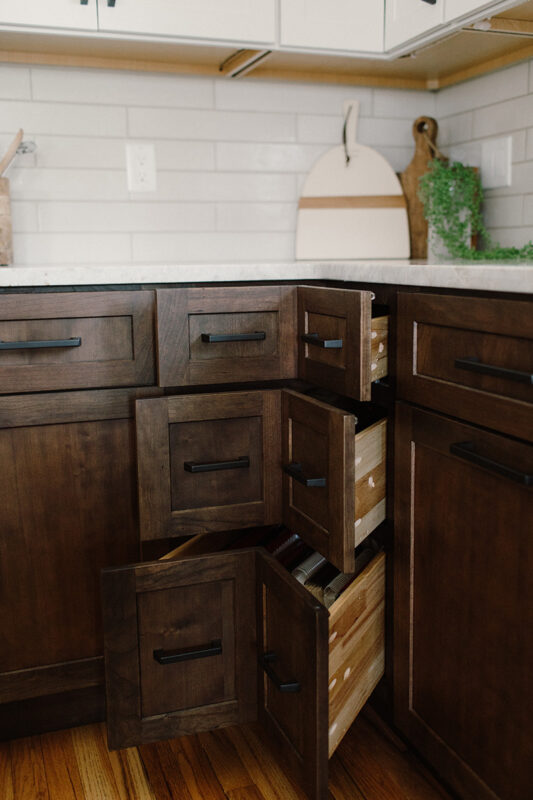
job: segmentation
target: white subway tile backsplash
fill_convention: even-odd
[[[438,119],[438,125],[437,144],[440,149],[448,147],[455,144],[467,142],[472,138],[473,116],[472,112],[461,113],[447,118]]]
[[[263,233],[259,232],[250,233],[242,232],[237,235],[233,232],[214,232],[204,234],[186,233],[164,234],[137,234],[133,236],[133,262],[167,262],[171,263],[182,262],[200,263],[204,262],[236,262],[259,261],[264,262],[294,259],[294,238],[292,233],[276,232]],[[194,273],[189,278],[194,281]]]
[[[126,234],[106,234],[101,232],[96,234],[62,233],[58,234],[36,233],[15,234],[13,238],[14,258],[17,264],[90,264],[127,263],[131,261],[131,243],[130,236]]]
[[[533,101],[530,95],[524,96],[475,110],[473,122],[473,138],[485,137],[502,133],[517,131],[526,127],[533,125]]]
[[[214,106],[214,85],[212,80],[196,77],[110,70],[67,69],[58,67],[32,67],[32,76],[33,98],[37,101],[55,101],[67,103],[86,103],[127,106],[157,106],[191,108],[209,108]]]
[[[128,112],[129,122],[129,133],[131,137],[183,139],[198,139],[208,141],[256,141],[260,142],[277,141],[291,142],[296,140],[296,127],[294,114],[270,114],[254,112],[243,112],[179,109],[130,108]]]
[[[133,233],[138,232],[207,231],[215,229],[215,205],[205,203],[155,203],[131,201],[127,203],[48,202],[39,204],[39,229],[43,232],[126,232]]]
[[[533,194],[529,194],[524,196],[523,213],[523,217],[522,221],[524,225],[533,226]]]
[[[216,145],[216,161],[218,169],[226,171],[279,172],[286,173],[308,171],[317,159],[328,150],[324,146],[296,144],[232,143],[223,142]]]
[[[430,92],[414,90],[382,89],[375,89],[374,94],[373,117],[380,118],[387,118],[394,117],[408,120],[412,123],[418,116],[427,116],[434,117],[436,113],[436,96]]]
[[[436,113],[438,117],[447,116],[498,103],[516,97],[528,94],[528,66],[526,62],[496,72],[492,72],[482,76],[439,91],[436,97]]]
[[[248,231],[294,231],[297,207],[296,203],[237,203],[230,203],[218,204],[216,209],[217,219],[217,229],[221,231],[231,231],[235,232]]]
[[[12,198],[18,200],[93,200],[109,201],[119,200],[128,198],[126,179],[126,172],[106,170],[32,169],[13,169],[10,178]]]
[[[0,64],[0,99],[6,100],[13,99],[31,99],[30,68],[23,66],[13,66],[4,64]]]
[[[229,80],[219,80],[215,82],[215,108],[227,110],[253,110],[263,112],[283,112],[311,114],[342,114],[344,100],[356,99],[360,102],[359,115],[370,115],[372,111],[372,89],[364,87],[309,84],[303,83],[270,82],[249,78],[235,81]]]
[[[336,145],[342,141],[343,121],[342,112],[334,116],[316,115],[298,115],[297,120],[297,138],[299,142],[306,143],[320,143]]]
[[[38,208],[37,203],[33,202],[16,201],[12,201],[11,204],[13,230],[15,233],[36,232],[39,230],[38,225]]]
[[[503,228],[491,228],[490,232],[495,242],[499,243],[503,247],[515,247],[520,248],[527,244],[533,240],[533,226],[529,226],[525,227]]]
[[[27,136],[39,134],[106,136],[126,136],[126,108],[105,106],[71,104],[39,103],[26,101],[8,101],[0,100],[0,132],[4,133],[23,128]]]
[[[483,209],[484,220],[487,228],[494,228],[515,227],[521,225],[523,221],[523,211],[524,199],[522,195],[517,195],[513,196],[485,198]]]
[[[263,202],[270,201],[277,202],[297,200],[295,175],[287,173],[272,173],[200,172],[158,172],[157,200],[169,200],[185,202]]]

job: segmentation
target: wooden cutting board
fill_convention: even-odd
[[[401,173],[400,178],[407,204],[410,230],[410,239],[411,259],[426,259],[428,252],[428,226],[423,211],[423,206],[418,196],[420,177],[428,172],[428,162],[433,159],[438,151],[436,147],[436,142],[438,127],[436,120],[430,117],[422,116],[413,121],[413,137],[415,141],[415,152],[412,160],[405,170]]]
[[[384,157],[371,148],[356,142],[358,102],[353,100],[345,102],[345,144],[331,149],[316,162],[306,179],[298,207],[296,238],[296,259],[409,258],[409,232],[406,205],[400,182],[391,166]]]

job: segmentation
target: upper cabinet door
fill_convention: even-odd
[[[298,378],[361,401],[371,400],[371,382],[386,374],[387,334],[387,318],[379,318],[380,326],[373,331],[371,292],[313,287],[298,287],[298,326],[299,348]]]
[[[330,0],[327,4],[321,0],[281,0],[280,18],[281,22],[281,45],[317,49],[369,52],[383,52],[384,13],[384,0]]]
[[[388,50],[400,45],[442,24],[444,20],[444,0],[436,0],[432,2],[428,0],[387,0],[385,22],[385,49]]]
[[[211,39],[241,42],[274,43],[276,34],[275,15],[275,0],[149,0],[98,0],[99,29],[103,31],[126,32],[130,33],[171,37],[188,37],[200,39]]]
[[[477,10],[481,11],[495,5],[494,0],[491,2],[480,0],[445,0],[445,21],[447,22],[466,15]]]
[[[78,0],[33,0],[5,0],[1,3],[0,12],[0,25],[26,25],[36,27],[65,28],[93,30],[97,29],[96,0],[87,0],[86,4]]]
[[[253,720],[257,713],[256,622],[255,595],[256,553],[247,549],[234,553],[223,553],[177,561],[161,561],[104,570],[102,574],[102,592],[106,673],[108,742],[111,750]]]
[[[355,419],[354,415],[292,391],[282,390],[282,397],[283,522],[339,569],[348,572],[354,569],[355,527]]]

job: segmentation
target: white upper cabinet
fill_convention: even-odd
[[[445,21],[448,22],[460,17],[464,16],[477,10],[481,11],[495,5],[494,0],[491,2],[476,0],[446,0],[445,5]]]
[[[97,30],[96,0],[54,0],[0,0],[0,25],[14,25],[40,27],[48,27],[58,29],[65,28],[87,30]]]
[[[437,0],[433,2],[426,0],[387,0],[386,4],[385,27],[385,49],[389,50],[433,29],[444,23],[444,0]]]
[[[382,52],[384,31],[384,0],[299,0],[281,0],[280,9],[281,35],[280,46],[358,52]]]
[[[276,0],[98,0],[99,27],[101,31],[184,38],[272,44],[276,37]]]

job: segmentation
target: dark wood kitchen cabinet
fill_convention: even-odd
[[[399,396],[419,405],[397,402],[395,446],[395,538],[394,647],[395,719],[399,728],[464,800],[522,800],[531,793],[533,757],[533,685],[531,680],[533,609],[533,445],[532,428],[533,304],[481,298],[468,298],[410,294],[399,298]]]
[[[161,391],[154,387],[153,292],[68,292],[64,293],[18,294],[0,296],[0,626],[3,646],[0,656],[0,737],[7,738],[101,718],[103,713],[103,655],[99,576],[100,568],[139,558],[134,420],[134,399]]]

